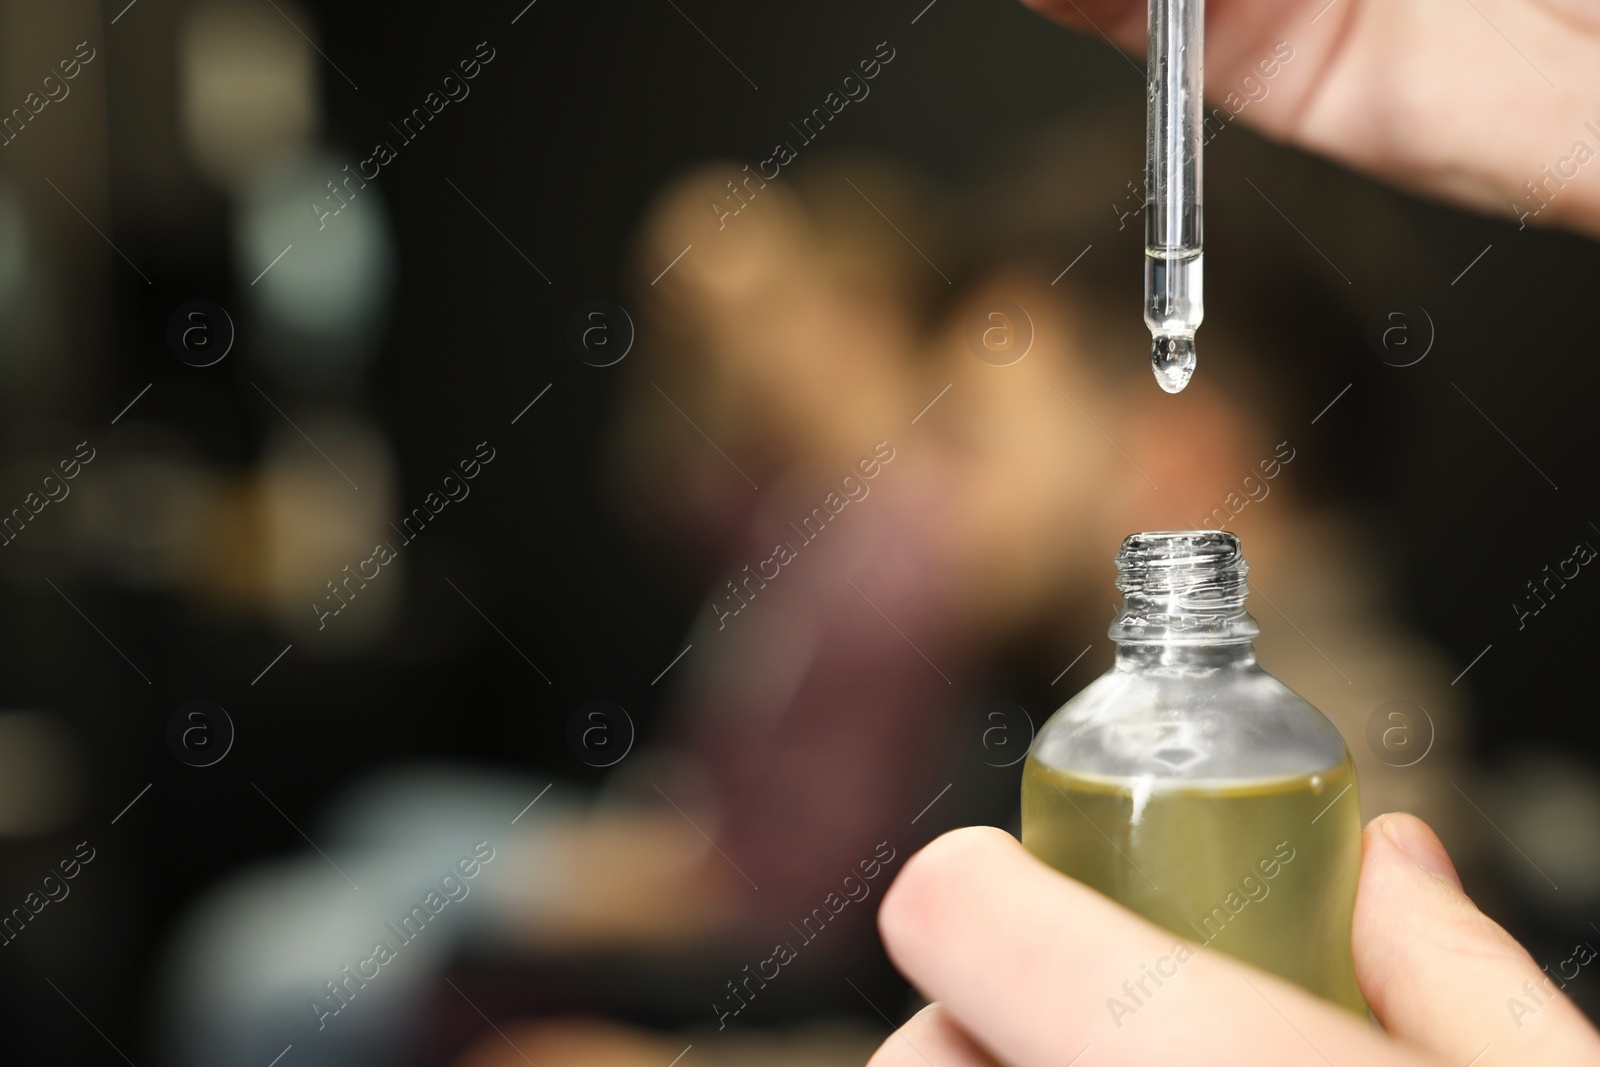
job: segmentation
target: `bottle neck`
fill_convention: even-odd
[[[1119,646],[1119,660],[1125,648],[1153,647],[1169,651],[1159,653],[1129,652],[1135,659],[1157,654],[1172,658],[1180,648],[1193,649],[1199,659],[1218,658],[1234,661],[1242,654],[1254,657],[1251,642],[1260,629],[1244,606],[1249,591],[1246,566],[1238,538],[1230,533],[1204,530],[1134,534],[1125,540],[1117,558],[1118,586],[1124,594],[1123,606],[1107,632]]]
[[[1252,640],[1245,638],[1228,642],[1178,643],[1157,641],[1117,642],[1113,667],[1117,670],[1139,672],[1158,668],[1227,669],[1249,668],[1256,666],[1256,654]]]

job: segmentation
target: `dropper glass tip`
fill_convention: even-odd
[[[1196,364],[1194,341],[1193,336],[1158,336],[1154,339],[1151,356],[1152,370],[1159,385],[1166,393],[1173,394],[1181,392],[1189,382]]]

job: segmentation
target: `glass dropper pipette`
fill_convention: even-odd
[[[1203,318],[1203,235],[1201,181],[1204,0],[1149,0],[1146,195],[1145,320],[1153,338],[1151,361],[1157,381],[1170,394],[1186,387],[1195,365],[1194,335]]]

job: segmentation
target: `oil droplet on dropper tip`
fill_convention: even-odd
[[[1154,339],[1151,356],[1152,370],[1159,385],[1168,394],[1180,393],[1188,384],[1196,364],[1193,336],[1159,336]]]

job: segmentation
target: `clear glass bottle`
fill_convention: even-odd
[[[1269,970],[1363,1016],[1367,1010],[1353,976],[1351,923],[1360,859],[1360,808],[1353,763],[1339,733],[1325,716],[1257,665],[1252,641],[1260,629],[1243,607],[1249,591],[1240,540],[1229,532],[1201,531],[1138,533],[1125,539],[1116,562],[1124,603],[1108,634],[1118,645],[1114,666],[1061,707],[1042,727],[1025,763],[1022,790],[1022,839],[1027,848],[1046,862],[1176,934]]]

